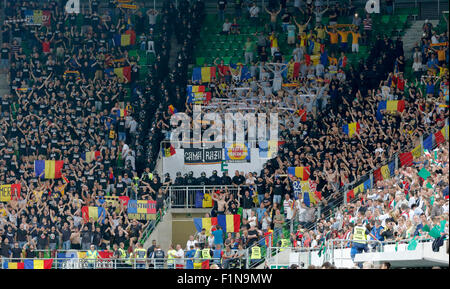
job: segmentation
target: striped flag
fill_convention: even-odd
[[[207,236],[211,235],[210,234],[211,227],[214,225],[218,225],[218,222],[217,217],[210,217],[208,218],[194,218],[194,224],[198,232],[201,232],[203,228],[204,229]]]
[[[343,132],[349,136],[350,137],[352,137],[353,136],[355,132],[359,134],[360,128],[360,124],[357,122],[351,122],[353,123],[349,123],[343,126]]]
[[[53,259],[48,259],[46,260],[24,260],[24,269],[52,269]]]
[[[130,82],[131,80],[131,67],[129,66],[125,66],[127,67],[115,68],[114,68],[113,72],[118,78],[124,81]]]
[[[172,105],[169,105],[168,108],[169,113],[172,115],[178,112],[176,108]]]
[[[169,157],[177,153],[176,152],[176,151],[174,147],[173,148],[173,144],[172,146],[171,144],[169,148],[165,148],[164,151],[164,157]]]
[[[237,215],[226,214],[228,215],[218,215],[217,217],[217,221],[218,225],[222,228],[224,232],[235,232],[235,233],[239,232],[240,228],[240,215],[236,214]]]
[[[385,110],[392,113],[393,112],[403,112],[405,108],[405,101],[403,100],[398,100],[394,101],[382,101],[379,103],[376,115],[377,120],[380,122],[382,121],[383,117],[383,115],[381,113],[382,110]]]
[[[61,178],[61,171],[63,167],[64,163],[64,161],[46,160],[36,160],[34,164],[35,177],[36,176],[37,177],[41,176],[41,179],[57,179]]]
[[[203,104],[207,104],[211,99],[211,92],[210,92],[208,87],[201,85],[188,85],[187,87],[187,91],[188,103]]]
[[[195,81],[203,83],[209,83],[214,76],[215,79],[216,75],[216,67],[197,67],[193,69],[192,80]]]
[[[83,206],[81,212],[82,210],[82,217],[85,222],[89,222],[91,218],[95,221],[97,221],[101,215],[102,217],[103,215],[102,222],[103,223],[106,216],[106,212],[104,208],[103,207],[89,206]]]
[[[291,176],[295,176],[302,179],[304,181],[308,180],[310,175],[310,167],[288,167],[287,173]]]

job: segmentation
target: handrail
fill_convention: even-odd
[[[164,201],[164,208],[162,211],[162,216],[158,211],[157,214],[156,219],[152,221],[151,222],[145,229],[142,233],[142,237],[139,241],[143,246],[148,239],[153,231],[156,227],[161,221],[162,219],[171,207],[171,195],[169,194]]]

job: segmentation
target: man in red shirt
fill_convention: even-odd
[[[229,66],[225,65],[223,60],[220,61],[220,64],[217,64],[218,57],[214,61],[214,65],[216,65],[218,69],[219,78],[220,80],[225,79],[225,80],[228,84],[231,80],[231,74]]]
[[[53,40],[55,36],[55,34],[53,34],[52,38],[50,40],[46,37],[42,40],[35,34],[36,39],[38,39],[39,43],[40,41],[42,45],[42,49],[43,53],[47,54],[50,53],[50,47],[51,43]]]

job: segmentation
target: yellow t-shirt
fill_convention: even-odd
[[[269,38],[270,42],[270,47],[273,47],[274,48],[278,47],[278,38],[277,40],[276,36],[272,36],[272,34]]]
[[[328,32],[328,33],[330,37],[330,43],[333,44],[337,44],[338,42],[338,33]]]
[[[325,29],[321,28],[316,28],[317,36],[320,39],[325,39]]]
[[[317,65],[319,63],[320,59],[320,55],[313,55],[310,57],[313,64],[313,65]]]
[[[441,61],[445,61],[446,57],[445,52],[445,50],[437,50],[438,60]]]
[[[352,31],[351,33],[352,35],[352,44],[358,44],[359,42],[360,34],[358,32],[356,33]]]
[[[314,54],[320,54],[320,43],[318,41],[314,41],[313,55]]]
[[[306,34],[302,34],[300,37],[300,45],[301,47],[305,47],[307,42],[308,36]]]
[[[341,37],[341,43],[347,43],[348,41],[348,36],[349,32],[347,31],[338,31],[338,33]]]

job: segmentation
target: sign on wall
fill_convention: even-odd
[[[229,144],[225,144],[225,160],[228,162],[250,162],[250,150],[248,144],[249,143],[227,143]]]
[[[223,153],[221,148],[184,148],[184,164],[188,165],[205,164],[220,164],[223,159]]]

